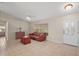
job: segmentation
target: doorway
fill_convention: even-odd
[[[68,20],[64,20],[64,43],[76,46],[78,46],[77,41],[77,21],[72,19],[66,19]]]
[[[6,50],[6,46],[7,44],[6,43],[8,39],[8,22],[0,20],[0,53],[1,51],[0,55],[3,55],[4,50]]]

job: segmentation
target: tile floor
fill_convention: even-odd
[[[0,55],[11,56],[79,56],[79,48],[77,47],[76,47],[69,45],[57,43],[52,42],[47,40],[42,42],[40,42],[32,40],[31,44],[24,45],[19,42],[21,41],[16,40],[14,41],[12,42],[14,43],[9,43],[7,47],[3,46],[5,48],[0,47],[1,48],[0,51],[1,52]],[[1,45],[0,44],[0,46],[1,46]]]

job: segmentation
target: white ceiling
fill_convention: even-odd
[[[0,10],[14,16],[21,19],[26,20],[26,16],[31,16],[32,17],[32,21],[45,19],[51,17],[64,16],[65,15],[64,6],[65,2],[0,2]],[[75,7],[73,9],[71,12],[72,13],[78,13],[79,11],[79,3],[73,3]]]

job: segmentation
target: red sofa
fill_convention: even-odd
[[[31,39],[41,42],[46,40],[46,35],[47,37],[46,33],[39,33],[33,32],[35,33],[30,33],[29,36]]]

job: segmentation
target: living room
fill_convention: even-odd
[[[77,55],[75,56],[79,55],[79,42],[78,37],[79,39],[78,35],[79,31],[78,30],[79,22],[78,18],[79,20],[79,12],[78,7],[79,3],[75,2],[74,3],[58,2],[3,2],[5,3],[0,2],[0,24],[4,24],[5,28],[5,31],[3,31],[1,29],[2,34],[4,32],[6,33],[1,37],[4,37],[5,35],[5,39],[0,39],[1,42],[0,47],[0,51],[3,53],[0,53],[0,55],[17,56],[44,56],[48,55],[46,56],[61,55]],[[71,9],[69,10],[65,10],[67,6],[71,6]],[[40,50],[38,51],[35,50]]]

